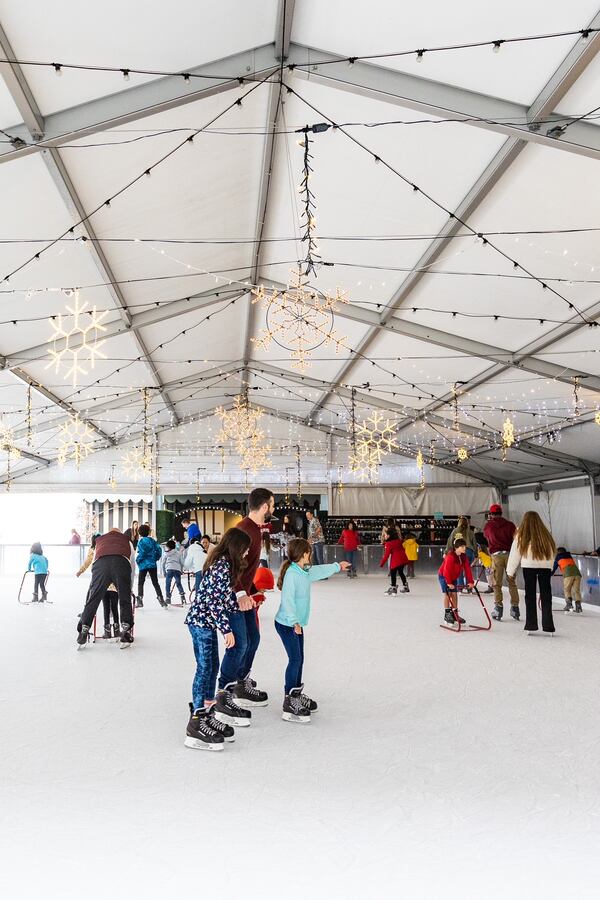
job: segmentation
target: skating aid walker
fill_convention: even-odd
[[[88,633],[88,639],[87,643],[93,643],[104,640],[108,641],[118,642],[120,638],[104,638],[104,635],[99,633],[97,626],[97,613],[94,617],[92,625]],[[133,621],[131,627],[131,633],[134,637],[135,625],[135,594],[132,592],[131,596],[132,600],[132,613]],[[78,650],[88,645],[79,645]]]
[[[33,571],[27,570],[23,575],[19,590],[17,599],[19,604],[24,605],[30,605],[35,601],[31,600],[22,600],[22,592],[26,581],[27,575],[31,574],[34,575]],[[49,576],[49,572],[45,578],[43,590],[45,591]],[[43,602],[51,604],[53,602],[49,600],[46,593],[46,598]]]
[[[440,624],[440,627],[454,633],[458,633],[488,631],[492,629],[492,621],[475,582],[474,591],[478,598],[488,623],[484,625],[469,625],[461,623],[457,607],[458,603],[457,596],[457,592],[448,590],[446,592],[450,600],[455,623],[452,625],[446,623]],[[453,594],[456,599],[456,607],[452,606],[452,598]]]

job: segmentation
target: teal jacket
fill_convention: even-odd
[[[306,571],[295,563],[292,563],[286,572],[282,587],[280,605],[274,619],[282,625],[291,626],[298,625],[307,626],[310,614],[310,587],[312,582],[325,579],[339,572],[340,568],[338,563],[323,565],[312,566]]]
[[[49,567],[47,558],[43,555],[35,554],[31,554],[28,565],[28,571],[32,571],[36,574],[49,574]]]

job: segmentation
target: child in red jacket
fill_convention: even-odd
[[[386,592],[389,595],[397,595],[397,576],[399,573],[403,586],[403,592],[409,593],[409,586],[404,572],[404,568],[408,563],[408,559],[402,542],[395,531],[389,534],[389,539],[384,542],[384,555],[380,563],[380,567],[384,566],[388,559],[390,559],[390,573],[391,585]]]
[[[356,566],[356,560],[358,549],[361,544],[360,534],[357,529],[354,521],[350,520],[347,526],[342,532],[338,544],[342,544],[344,549],[344,556],[346,561],[350,563],[350,567],[347,571],[347,576],[351,578],[357,577]]]
[[[469,588],[474,588],[474,581],[469,561],[466,555],[466,540],[458,539],[453,542],[453,550],[447,553],[438,572],[439,582],[444,596],[445,620],[447,624],[454,625],[457,621],[464,625],[465,620],[460,617],[457,604],[456,581],[460,575],[464,574]]]

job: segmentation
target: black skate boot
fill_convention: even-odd
[[[135,598],[135,602],[134,604],[135,608],[143,608],[143,597],[139,596]]]
[[[120,626],[118,622],[113,623],[113,635],[115,639],[119,639],[121,637],[121,633]]]
[[[520,619],[520,610],[518,606],[512,605],[511,605],[510,609],[510,613],[511,617],[517,621],[521,620]]]
[[[465,620],[459,615],[458,610],[446,609],[445,611],[444,618],[445,624],[451,625],[453,626],[459,623],[461,624],[465,624]]]
[[[170,599],[168,603],[165,600],[162,596],[158,596],[157,598],[160,605],[163,609],[168,609],[170,604]]]
[[[564,613],[570,613],[574,611],[573,608],[573,603],[571,599],[567,599],[566,602],[565,606],[563,610]]]
[[[77,638],[78,650],[85,648],[87,644],[89,637],[89,626],[85,625],[81,625],[81,629],[78,628],[78,634]]]
[[[186,731],[185,746],[193,749],[217,751],[223,751],[224,736],[211,727],[207,722],[208,712],[206,709],[199,709],[195,710],[191,709],[191,714]]]
[[[127,648],[134,642],[134,638],[131,632],[131,627],[128,623],[123,623],[121,628],[120,641],[120,648],[123,649]]]
[[[213,715],[220,721],[226,724],[238,727],[248,727],[251,723],[252,712],[237,705],[233,700],[232,695],[232,690],[236,683],[232,683],[227,685],[225,689],[219,690],[216,697],[216,702],[213,708]]]
[[[305,707],[300,697],[301,688],[296,688],[291,690],[290,694],[285,696],[283,705],[282,720],[303,724],[310,723],[311,719],[310,710]]]
[[[105,625],[104,628],[103,635],[103,639],[107,639],[108,640],[112,638],[112,633],[111,626],[109,625]]]
[[[409,593],[410,591],[408,584],[405,584],[403,587],[403,593]]]
[[[395,591],[393,586],[389,586],[384,593],[389,596],[393,595]]]
[[[235,730],[232,726],[225,723],[216,718],[214,714],[214,704],[207,712],[206,722],[209,727],[223,736],[224,742],[235,742]],[[190,712],[193,712],[193,706],[190,702]]]
[[[575,613],[582,613],[582,605],[581,601],[576,601],[575,606]]]
[[[250,677],[247,675],[245,679],[237,681],[234,686],[232,692],[233,697],[239,706],[244,708],[263,707],[268,705],[268,694],[252,685]]]
[[[502,619],[503,613],[503,606],[495,604],[494,608],[492,612],[492,619],[499,621]]]
[[[299,688],[291,690],[292,696],[296,691],[300,692],[298,696],[304,708],[308,710],[311,714],[316,712],[318,710],[318,706],[317,702],[312,699],[302,692],[304,688],[303,683]]]

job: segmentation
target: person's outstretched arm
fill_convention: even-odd
[[[342,564],[335,562],[335,563],[312,566],[308,571],[309,580],[312,582],[325,579],[341,571],[343,567],[345,568],[349,566],[348,562]]]

